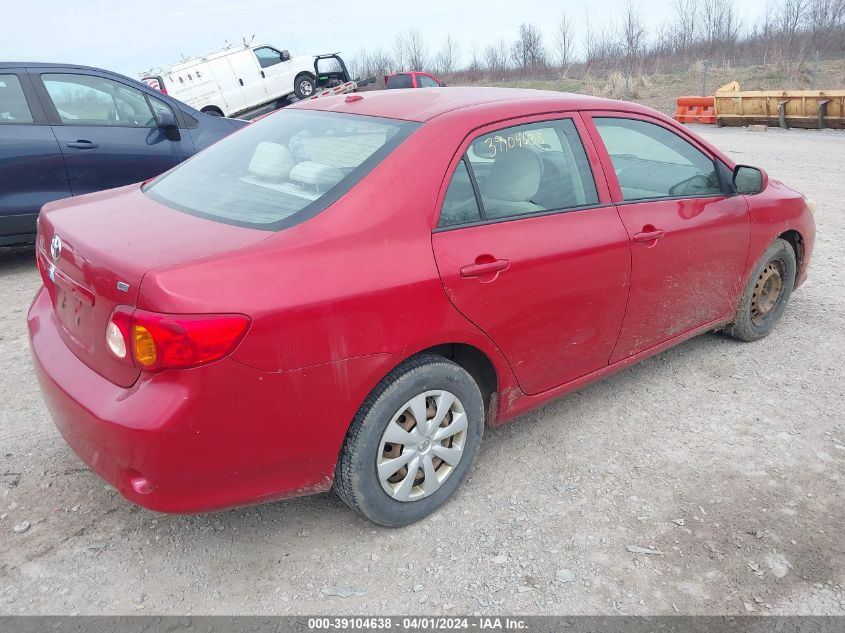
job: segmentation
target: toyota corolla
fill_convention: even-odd
[[[653,110],[629,103],[558,93],[497,89],[434,89],[384,92],[306,100],[258,121],[150,182],[48,204],[41,212],[36,254],[43,281],[28,315],[31,346],[41,387],[59,431],[85,462],[131,501],[162,512],[198,512],[334,489],[347,504],[377,524],[406,525],[438,509],[467,477],[487,425],[496,425],[702,332],[720,330],[748,342],[768,335],[807,273],[815,232],[810,202],[758,168],[738,164],[688,130]]]

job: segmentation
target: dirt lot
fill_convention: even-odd
[[[204,516],[160,516],[132,506],[85,468],[57,434],[42,403],[30,365],[25,334],[25,310],[40,280],[28,254],[0,257],[0,613],[158,613],[580,613],[732,613],[845,614],[845,423],[842,416],[845,399],[845,294],[841,291],[845,236],[845,133],[704,128],[699,131],[742,162],[760,165],[816,200],[819,235],[808,283],[796,293],[780,326],[764,341],[746,345],[715,334],[704,335],[488,434],[470,481],[438,515],[401,531],[375,528],[329,494]],[[660,554],[630,553],[629,544],[658,549]],[[14,528],[26,520],[32,527],[19,534]]]

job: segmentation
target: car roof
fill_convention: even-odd
[[[116,77],[138,83],[138,80],[127,76],[117,72],[101,68],[77,64],[69,63],[25,62],[0,62],[0,69],[21,68],[54,69],[65,69],[90,71],[107,74]]]
[[[347,100],[350,95],[341,95],[301,101],[291,106],[295,108],[340,112],[423,122],[448,113],[469,108],[484,109],[508,105],[514,116],[566,110],[620,110],[636,112],[653,112],[649,109],[632,103],[577,94],[528,89],[479,87],[449,87],[447,88],[403,89],[368,91],[355,94],[361,99]]]
[[[0,68],[24,68],[28,67],[45,68],[55,67],[80,69],[115,73],[99,68],[70,63],[59,63],[37,62],[4,62],[0,61]]]

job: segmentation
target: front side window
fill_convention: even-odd
[[[0,74],[0,124],[18,124],[33,123],[33,117],[28,105],[19,79],[16,75],[8,74]]]
[[[594,117],[594,122],[611,159],[625,201],[657,198],[720,195],[722,191],[714,161],[681,137],[660,125],[634,119]]]
[[[569,119],[552,120],[506,128],[483,135],[472,142],[466,155],[478,185],[484,219],[494,219],[594,205],[598,203],[598,197],[589,162],[574,123]]]
[[[172,109],[164,102],[150,95],[148,95],[149,102],[153,110],[156,114],[160,112],[169,112],[175,116]]]
[[[431,77],[426,75],[418,75],[417,78],[420,88],[435,87],[439,87],[439,83]]]
[[[278,51],[269,47],[264,47],[253,50],[262,68],[266,68],[282,62],[282,54]]]
[[[226,223],[271,230],[287,227],[311,217],[331,204],[359,181],[419,125],[410,122],[357,115],[287,109],[256,122],[223,139],[146,186],[144,191],[155,200],[178,210]]]
[[[156,123],[149,105],[141,91],[116,81],[91,75],[59,74],[43,74],[41,78],[62,122],[71,125],[95,125],[133,127],[155,127]]]

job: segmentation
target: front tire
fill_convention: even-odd
[[[733,320],[724,330],[728,335],[743,341],[756,341],[768,335],[782,315],[791,295],[797,272],[797,263],[794,250],[790,244],[782,239],[777,239],[765,252],[752,273]]]
[[[308,74],[304,73],[297,76],[294,83],[294,94],[299,99],[307,99],[314,95],[316,87],[315,78]]]
[[[387,527],[399,527],[418,521],[441,507],[466,478],[480,447],[484,423],[484,406],[481,391],[471,375],[459,365],[443,357],[425,354],[406,361],[385,377],[363,403],[350,427],[336,467],[334,489],[345,503],[371,521]]]

